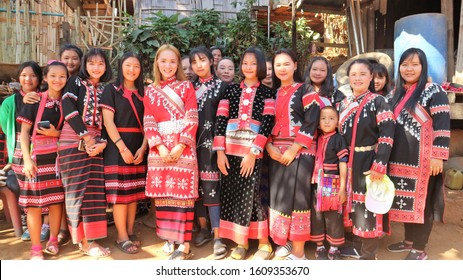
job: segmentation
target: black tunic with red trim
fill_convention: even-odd
[[[366,185],[364,172],[372,170],[386,175],[387,165],[392,148],[394,133],[394,117],[390,105],[383,96],[368,92],[355,98],[352,96],[345,98],[340,104],[340,119],[339,124],[340,132],[345,138],[349,147],[351,146],[355,116],[364,98],[372,98],[365,105],[359,115],[355,147],[363,147],[377,145],[376,149],[369,151],[354,151],[350,150],[352,161],[348,164],[353,168],[349,171],[348,193],[349,195],[349,185],[352,185],[352,196],[347,198],[352,201],[351,217],[353,224],[353,233],[361,237],[372,238],[381,236],[384,231],[389,231],[383,227],[388,225],[383,222],[383,217],[388,215],[375,214],[367,210],[365,206],[365,201]]]
[[[199,193],[203,200],[203,204],[207,206],[220,205],[220,171],[217,165],[217,156],[216,151],[213,151],[212,146],[215,134],[216,115],[220,99],[223,97],[227,85],[214,75],[206,79],[198,78],[193,84],[195,89],[198,108],[199,123],[196,135],[198,164],[200,173],[199,188]]]
[[[106,198],[108,203],[117,204],[115,203],[127,204],[139,201],[145,199],[145,192],[147,165],[146,156],[143,162],[137,165],[125,163],[118,148],[108,136],[106,129],[104,127],[102,134],[104,138],[108,139],[108,144],[104,151],[103,156],[105,175]],[[144,136],[142,128],[140,124],[143,122],[144,109],[143,100],[143,92],[139,95],[137,91],[132,91],[126,90],[113,84],[109,84],[105,88],[102,94],[100,105],[102,109],[107,109],[114,113],[114,122],[123,142],[133,155],[134,155],[142,145]],[[128,98],[131,98],[137,114],[136,115],[130,103]]]
[[[217,111],[216,132],[213,145],[213,150],[224,150],[230,165],[227,176],[221,176],[221,215],[219,235],[232,240],[239,244],[247,244],[248,239],[259,239],[268,236],[268,229],[267,216],[262,207],[259,191],[261,172],[262,152],[256,158],[254,170],[250,176],[244,178],[240,174],[240,165],[244,156],[250,153],[251,147],[262,151],[273,126],[275,97],[274,91],[260,83],[247,87],[243,82],[228,87],[220,103]]]
[[[37,168],[36,176],[33,180],[26,179],[21,185],[19,201],[19,205],[23,207],[43,207],[64,202],[64,191],[62,185],[61,179],[58,172],[56,163],[57,155],[57,144],[58,138],[54,137],[41,135],[36,133],[35,143],[31,138],[31,143],[33,148],[30,152],[36,164]],[[32,126],[31,131],[31,135],[36,121],[49,121],[58,131],[62,128],[60,100],[47,99],[41,120],[36,119],[40,103],[30,104],[25,104],[17,119],[19,124],[26,123]],[[24,161],[21,156],[21,165],[24,166]],[[25,177],[21,169],[21,177]],[[40,145],[42,152],[38,152]]]
[[[396,193],[392,207],[389,213],[391,221],[411,223],[423,223],[427,196],[431,196],[432,207],[436,221],[442,221],[444,207],[443,174],[438,174],[434,180],[430,180],[431,175],[430,164],[431,158],[445,160],[449,158],[450,126],[449,101],[446,93],[439,84],[430,84],[421,94],[413,112],[403,108],[398,114],[395,128],[394,141],[398,145],[394,145],[389,162],[389,169],[390,177],[396,188]]]

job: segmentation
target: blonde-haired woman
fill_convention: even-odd
[[[192,233],[195,200],[198,196],[198,170],[196,152],[195,137],[198,125],[198,116],[196,99],[194,87],[186,78],[180,63],[181,59],[178,49],[171,45],[161,45],[156,54],[154,64],[154,83],[147,87],[144,98],[144,129],[149,146],[146,196],[154,198],[156,210],[156,232],[159,237],[166,240],[163,250],[173,260],[185,260],[191,258],[190,244]],[[175,244],[180,245],[174,252]]]

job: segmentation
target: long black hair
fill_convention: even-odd
[[[276,56],[281,54],[285,54],[289,56],[294,63],[298,62],[297,58],[297,54],[291,49],[285,48],[279,49],[281,50],[276,51],[273,58],[272,65],[274,68],[274,64]],[[281,85],[281,80],[277,77],[275,73],[275,69],[274,69],[272,74],[273,82],[273,87],[274,89],[278,89]],[[294,73],[294,81],[297,82],[302,82],[302,80],[300,76],[299,68],[297,68]]]
[[[37,62],[33,61],[28,61],[21,64],[18,69],[17,76],[19,82],[19,77],[24,69],[28,67],[31,67],[38,80],[38,84],[37,89],[39,89],[42,83],[43,79],[43,74],[42,69]]]
[[[244,57],[247,53],[255,54],[253,55],[255,56],[257,63],[257,77],[260,83],[263,79],[265,79],[267,71],[266,68],[266,58],[264,54],[259,48],[255,47],[248,47],[242,55],[240,61],[239,70],[240,74],[244,80],[244,75],[242,71],[242,65]]]
[[[98,48],[91,48],[84,56],[82,60],[80,69],[78,75],[80,77],[83,79],[89,79],[90,77],[89,73],[88,73],[86,64],[88,60],[94,57],[99,56],[104,60],[105,64],[105,70],[104,74],[100,77],[100,82],[107,82],[112,79],[112,71],[110,63],[108,57],[104,51],[102,49]]]
[[[409,48],[403,52],[399,61],[399,70],[401,65],[405,60],[413,58],[413,56],[417,55],[419,59],[422,68],[417,85],[411,96],[407,102],[405,103],[404,108],[408,110],[413,111],[423,90],[425,89],[427,81],[428,65],[426,55],[421,49],[417,48]],[[405,95],[407,90],[405,88],[405,82],[401,75],[400,75],[400,70],[397,76],[396,89],[393,96],[392,101],[393,108],[395,108],[403,98]]]
[[[216,75],[214,65],[214,58],[211,51],[202,45],[191,50],[190,54],[189,52],[189,58],[190,64],[191,66],[192,62],[195,58],[195,56],[201,57],[201,55],[205,55],[210,62],[210,70],[211,74],[215,77]],[[196,78],[199,79],[199,77]]]
[[[140,73],[136,80],[134,82],[136,89],[137,87],[138,93],[139,95],[143,96],[144,92],[143,73],[143,68],[142,61],[139,55],[133,52],[129,51],[129,52],[124,53],[119,62],[118,67],[118,72],[117,77],[115,83],[116,86],[119,87],[123,86],[124,79],[123,74],[122,67],[125,60],[132,57],[137,59],[140,64]]]
[[[311,59],[306,69],[305,78],[305,82],[312,85],[313,83],[311,79],[310,78],[310,71],[312,68],[313,64],[317,61],[322,61],[326,64],[327,68],[327,75],[325,79],[322,83],[319,90],[319,95],[327,98],[331,98],[334,92],[333,71],[331,66],[329,62],[325,57],[319,56],[315,56],[315,57]]]
[[[76,45],[70,44],[65,44],[60,48],[59,55],[60,60],[62,55],[65,51],[69,50],[74,51],[78,56],[80,61],[81,60],[82,60],[83,55],[83,51],[78,47]]]
[[[351,68],[354,64],[362,64],[366,65],[369,70],[370,74],[374,73],[373,72],[373,67],[371,62],[367,59],[360,58],[355,60],[350,63],[347,69],[347,76],[349,76]],[[374,80],[373,78],[372,78],[369,85],[368,90],[373,93],[375,93]]]

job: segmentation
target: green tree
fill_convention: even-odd
[[[205,9],[201,10],[194,10],[191,17],[190,17],[187,25],[189,32],[189,40],[191,48],[199,46],[203,46],[210,47],[216,44],[217,37],[219,37],[222,31],[222,25],[219,20],[220,20],[220,12],[210,9]]]

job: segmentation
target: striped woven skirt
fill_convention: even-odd
[[[72,240],[74,244],[79,243],[84,237],[90,240],[105,238],[107,234],[106,197],[105,197],[104,174],[103,159],[101,155],[90,157],[86,152],[78,151],[78,146],[79,138],[66,122],[61,132],[60,145],[58,150],[59,158],[59,165],[65,193],[65,203],[68,225],[70,229]],[[91,134],[98,136],[100,135],[100,131],[94,128],[86,127]]]
[[[182,200],[169,198],[155,198],[156,216],[156,233],[159,238],[170,241],[173,241],[178,244],[191,241],[194,215],[194,205],[195,199]]]
[[[21,178],[25,178],[20,185],[20,190],[19,205],[22,207],[38,207],[42,208],[50,205],[62,203],[64,202],[64,194],[61,180],[57,168],[56,160],[57,158],[57,138],[49,137],[41,135],[36,135],[36,141],[33,145],[32,155],[35,160],[37,168],[36,178],[26,179],[21,169]],[[21,155],[21,166],[23,165],[22,154]]]

